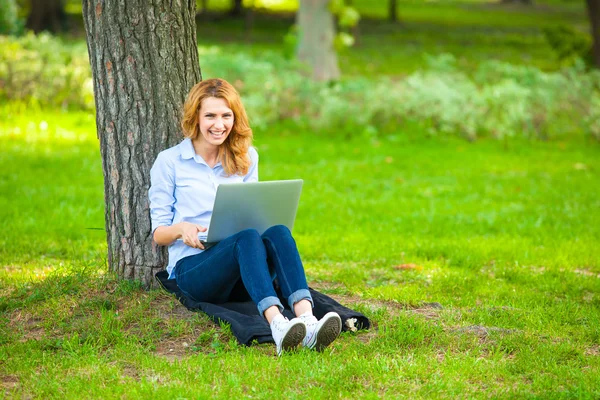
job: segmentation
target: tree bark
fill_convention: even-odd
[[[593,62],[596,68],[600,68],[600,0],[586,0],[588,12],[590,23],[593,42],[592,52]]]
[[[95,95],[97,134],[99,139],[104,178],[106,231],[107,235],[109,268],[121,278],[140,280],[146,288],[154,284],[154,274],[166,266],[166,248],[156,246],[152,239],[148,195],[150,169],[158,153],[162,150],[176,144],[181,139],[180,110],[189,89],[201,79],[197,50],[195,17],[195,0],[155,0],[151,2],[140,0],[83,0],[83,14]]]
[[[320,81],[326,81],[338,79],[340,74],[337,57],[334,46],[335,28],[334,18],[328,8],[329,4],[329,0],[300,0],[299,8],[297,14],[297,24],[299,32],[299,36],[297,52],[297,57],[311,67],[313,79]]]
[[[30,3],[31,9],[26,22],[26,27],[36,33],[47,31],[53,33],[61,32],[65,28],[66,22],[66,15],[64,9],[64,2],[61,0],[31,0]]]

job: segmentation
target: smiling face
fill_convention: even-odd
[[[234,123],[234,113],[229,107],[225,99],[213,97],[208,97],[203,100],[199,111],[199,125],[200,135],[196,138],[206,145],[218,147],[224,142],[232,130]]]

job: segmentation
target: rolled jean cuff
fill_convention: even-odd
[[[309,301],[311,303],[311,307],[314,308],[314,303],[311,295],[308,289],[300,289],[292,293],[288,298],[288,303],[291,309],[294,310],[294,304],[300,301],[305,299]]]
[[[264,318],[264,311],[271,307],[272,306],[276,306],[278,307],[280,312],[283,312],[284,308],[278,297],[273,296],[269,296],[260,301],[257,305],[258,310],[260,315]]]

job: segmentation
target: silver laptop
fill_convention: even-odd
[[[220,184],[217,189],[211,220],[207,232],[199,232],[199,238],[202,242],[207,244],[206,248],[234,234],[246,229],[255,229],[261,234],[269,228],[276,225],[285,225],[292,232],[297,211],[303,180],[295,180],[267,181],[247,183]]]

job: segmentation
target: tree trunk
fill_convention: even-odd
[[[388,17],[389,21],[393,22],[397,22],[398,19],[397,14],[397,1],[395,0],[389,0],[388,7]]]
[[[328,8],[329,0],[301,0],[297,14],[297,22],[299,33],[297,55],[300,60],[307,63],[311,67],[312,71],[313,79],[320,81],[326,81],[338,79],[340,74],[337,57],[334,47],[335,28],[333,16]]]
[[[598,68],[600,68],[600,0],[586,0],[590,23],[593,42],[592,54],[593,60],[594,65]]]
[[[201,79],[197,50],[195,17],[195,0],[155,0],[151,2],[140,0],[83,0],[83,14],[95,96],[97,130],[104,174],[105,210],[109,268],[121,278],[140,280],[146,288],[154,284],[153,274],[166,266],[166,248],[156,246],[152,240],[148,196],[150,169],[159,151],[178,143],[181,137],[179,121],[181,107],[190,88]]]
[[[244,10],[243,9],[243,1],[241,0],[233,0],[232,2],[232,6],[229,12],[230,16],[241,16]]]
[[[30,3],[31,9],[26,22],[26,27],[36,33],[47,31],[53,33],[61,32],[65,28],[66,22],[66,15],[64,9],[64,4],[62,0],[31,0]]]

